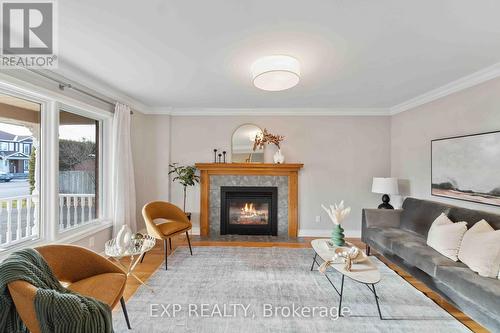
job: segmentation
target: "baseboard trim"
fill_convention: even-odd
[[[327,237],[327,238],[331,236],[331,229],[300,229],[298,233],[298,237]],[[346,230],[345,232],[345,236],[349,238],[360,238],[361,236],[361,230]],[[193,226],[190,233],[191,235],[195,235],[199,236],[200,234],[200,228],[195,226]]]
[[[299,238],[300,237],[331,237],[331,234],[332,230],[330,229],[300,229],[298,233]],[[347,238],[360,238],[361,236],[361,230],[346,230],[344,233]]]

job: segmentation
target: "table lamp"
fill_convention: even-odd
[[[380,209],[394,209],[394,207],[389,204],[390,200],[389,194],[399,194],[398,185],[398,178],[390,178],[374,177],[372,185],[372,193],[378,193],[383,194],[382,199],[382,203],[377,207]]]

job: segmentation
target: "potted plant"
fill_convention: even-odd
[[[186,192],[188,186],[195,186],[197,182],[198,184],[200,179],[196,172],[196,167],[192,166],[185,166],[174,163],[169,165],[170,168],[169,175],[174,174],[175,176],[171,181],[180,183],[183,187],[183,210],[185,213],[186,205]],[[190,212],[185,214],[190,218]]]

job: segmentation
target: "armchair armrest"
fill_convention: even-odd
[[[29,283],[25,281],[18,280],[9,283],[8,286],[9,291],[18,313],[24,323],[29,330],[33,333],[37,333],[41,332],[39,324],[36,315],[34,302],[37,290],[37,288]]]
[[[401,209],[394,210],[390,209],[363,209],[362,218],[362,228],[381,227],[399,227],[400,223],[400,219],[402,211]]]

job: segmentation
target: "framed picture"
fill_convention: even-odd
[[[493,205],[500,206],[500,131],[433,140],[431,140],[431,195]]]

